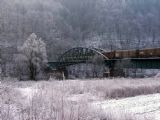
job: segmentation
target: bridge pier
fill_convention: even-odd
[[[68,79],[68,72],[66,68],[67,67],[63,68],[63,73],[64,79]]]
[[[68,72],[66,68],[61,68],[57,70],[57,74],[58,76],[55,75],[56,78],[62,80],[68,79]]]
[[[110,77],[125,77],[125,73],[123,69],[120,69],[110,68],[109,72],[110,70]]]
[[[121,66],[117,64],[123,64],[115,61],[113,61],[109,66],[109,75],[110,73],[109,77],[125,77],[125,73],[123,68],[117,66]]]

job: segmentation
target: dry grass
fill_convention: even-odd
[[[1,107],[0,115],[0,119],[5,120],[119,120],[121,117],[121,120],[135,120],[135,118],[127,113],[123,112],[118,116],[111,112],[111,113],[106,114],[101,110],[96,110],[90,106],[91,102],[115,98],[129,97],[139,95],[145,94],[160,93],[160,83],[159,79],[135,79],[137,80],[129,79],[131,80],[123,79],[106,79],[104,80],[93,80],[83,81],[79,80],[69,81],[48,81],[34,82],[30,81],[26,82],[21,82],[15,81],[14,83],[10,81],[4,82],[0,85],[0,109]],[[25,91],[20,91],[26,88],[30,88],[32,92],[25,94]]]

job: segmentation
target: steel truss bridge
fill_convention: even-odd
[[[137,50],[130,50],[114,51],[108,52],[102,49],[95,48],[91,48],[77,47],[78,48],[73,48],[67,51],[59,57],[57,61],[55,62],[48,62],[49,68],[53,70],[62,70],[66,68],[68,66],[74,65],[82,63],[91,63],[95,64],[102,63],[107,67],[110,68],[111,71],[114,72],[114,69],[134,68],[149,69],[160,69],[160,48],[147,49]]]

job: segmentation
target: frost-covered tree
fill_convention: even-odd
[[[21,52],[26,56],[27,60],[27,64],[29,72],[30,78],[30,79],[34,80],[38,80],[36,79],[38,74],[43,71],[46,66],[47,62],[46,44],[42,41],[42,39],[37,37],[35,33],[32,33],[24,43],[22,47],[21,48]]]

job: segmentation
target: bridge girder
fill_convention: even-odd
[[[58,58],[58,62],[78,62],[80,63],[85,61],[87,61],[85,62],[90,61],[97,55],[101,57],[105,60],[109,59],[104,55],[103,54],[103,50],[95,48],[91,48],[77,47],[78,48],[73,48],[69,50],[63,54]]]

